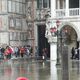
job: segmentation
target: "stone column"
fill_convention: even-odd
[[[56,8],[59,9],[60,9],[60,0],[57,0],[56,4]]]
[[[57,30],[57,60],[56,65],[60,65],[61,64],[60,61],[60,52],[61,54],[60,49],[60,44],[58,32]]]
[[[60,9],[60,0],[58,0],[58,9]]]
[[[62,46],[62,56],[61,54],[62,58],[61,56],[62,62],[62,80],[69,80],[69,60],[68,51],[68,47],[66,46]]]
[[[48,35],[48,41],[50,44],[50,60],[52,60],[56,61],[57,57],[57,37],[51,36],[53,35]]]
[[[66,15],[68,18],[69,14],[69,0],[66,0]]]
[[[51,44],[50,42],[50,60],[55,60],[56,62],[57,56],[57,43],[52,42]]]
[[[51,0],[51,18],[55,17],[54,18],[56,17],[56,10],[55,12],[56,8],[56,0]]]

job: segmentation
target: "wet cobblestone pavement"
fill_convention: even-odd
[[[15,80],[19,77],[26,77],[30,79],[28,80],[62,80],[62,74],[61,67],[56,67],[55,62],[53,61],[45,61],[41,60],[27,59],[18,59],[20,60],[15,59],[17,60],[2,61],[0,63],[0,80]],[[69,72],[70,78],[70,80],[80,80],[80,69],[79,71],[80,67],[80,63],[79,63],[80,61],[72,61],[71,64]]]

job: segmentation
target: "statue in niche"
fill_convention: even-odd
[[[45,36],[47,39],[50,35],[51,37],[50,27],[50,23],[47,22],[46,25],[46,29]]]
[[[28,7],[28,18],[31,19],[31,7]]]

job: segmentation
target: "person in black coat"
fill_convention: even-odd
[[[73,46],[71,51],[72,55],[71,59],[74,59],[75,57],[75,48]]]

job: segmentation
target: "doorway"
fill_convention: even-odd
[[[38,25],[38,46],[39,56],[42,56],[43,52],[42,50],[45,48],[47,48],[48,53],[47,56],[49,59],[50,57],[50,44],[48,42],[47,38],[45,38],[45,31],[46,25]]]

